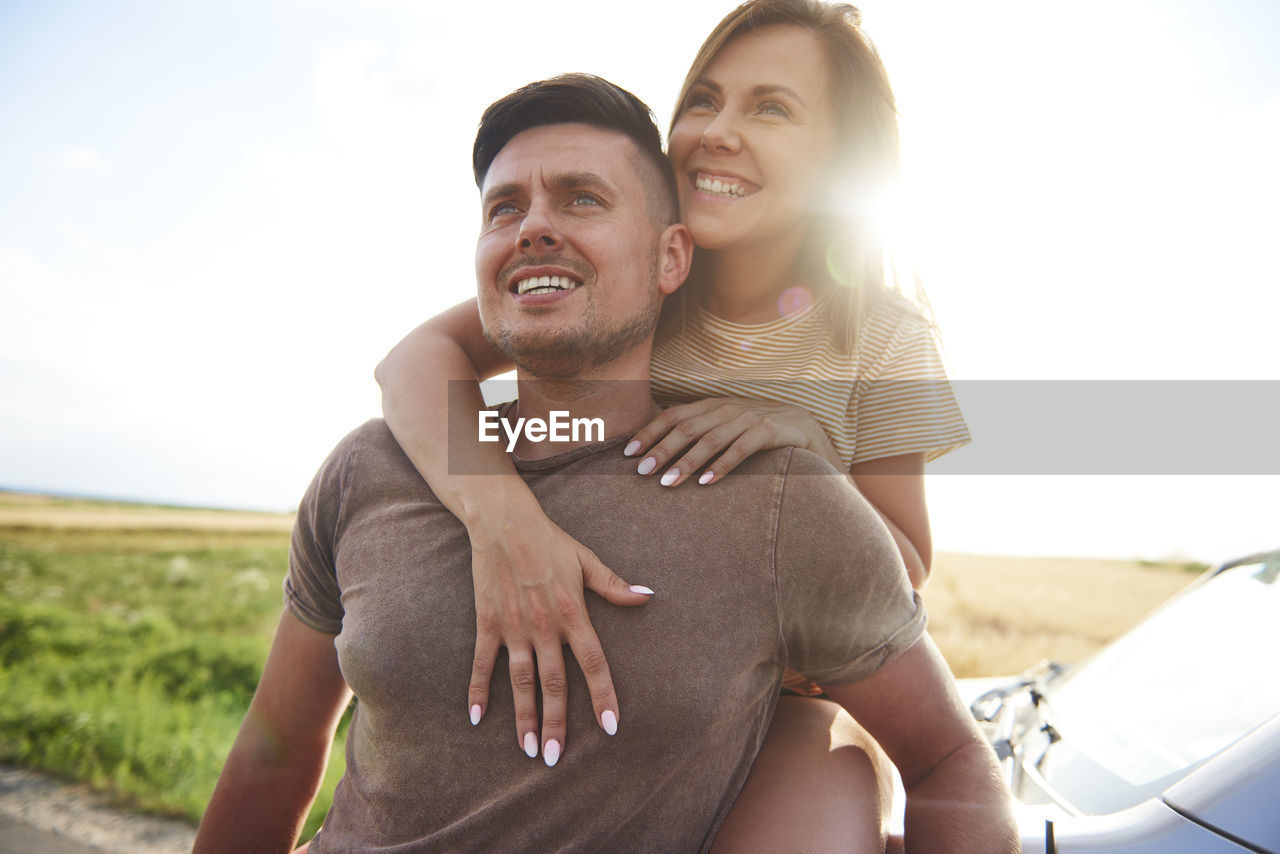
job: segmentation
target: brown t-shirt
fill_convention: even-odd
[[[871,507],[819,456],[787,449],[759,453],[716,486],[667,488],[635,474],[635,460],[622,455],[623,436],[540,460],[515,462],[549,516],[630,583],[649,585],[657,593],[646,606],[616,608],[588,592],[588,611],[608,656],[621,708],[618,735],[609,738],[597,725],[581,671],[566,651],[569,686],[568,736],[563,757],[554,769],[524,755],[517,743],[505,652],[500,658],[486,715],[479,727],[469,724],[466,697],[476,628],[466,529],[436,499],[379,419],[346,436],[325,462],[300,505],[285,592],[286,605],[303,623],[334,635],[342,672],[359,700],[347,738],[347,769],[312,854],[387,848],[396,851],[696,851],[708,848],[743,783],[762,741],[787,663],[820,682],[843,683],[866,677],[923,633],[925,610],[911,590],[894,544]]]

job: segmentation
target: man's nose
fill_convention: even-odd
[[[702,146],[709,152],[716,153],[733,153],[738,151],[741,146],[740,130],[734,117],[722,109],[706,126],[702,134],[701,141]]]
[[[551,212],[545,204],[536,203],[531,205],[521,223],[518,237],[520,249],[536,251],[546,249],[557,249],[562,246],[563,238]]]

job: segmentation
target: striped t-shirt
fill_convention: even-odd
[[[969,432],[941,361],[930,324],[893,297],[876,301],[864,319],[853,352],[840,354],[831,337],[833,296],[830,292],[806,308],[776,320],[757,324],[732,323],[700,309],[700,318],[682,333],[657,343],[650,363],[653,396],[665,406],[710,397],[740,397],[792,404],[810,411],[824,428],[846,467],[873,459],[923,452],[929,461],[970,441]]]

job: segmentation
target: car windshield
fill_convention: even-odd
[[[1090,813],[1124,808],[1162,791],[1167,785],[1280,711],[1280,679],[1274,678],[1275,652],[1280,646],[1280,551],[1225,571],[1176,598],[1134,630],[1046,690],[1053,724],[1063,741],[1050,751],[1060,758],[1045,767],[1051,783],[1068,801],[1090,805]],[[1100,771],[1118,785],[1097,786]],[[1092,766],[1094,774],[1083,772],[1082,765]],[[1100,804],[1100,790],[1110,793]]]

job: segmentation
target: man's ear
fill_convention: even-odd
[[[665,296],[672,294],[678,289],[688,276],[692,262],[694,247],[691,235],[687,227],[679,222],[666,228],[661,234],[658,245],[659,259],[659,270],[658,283],[661,294]]]

